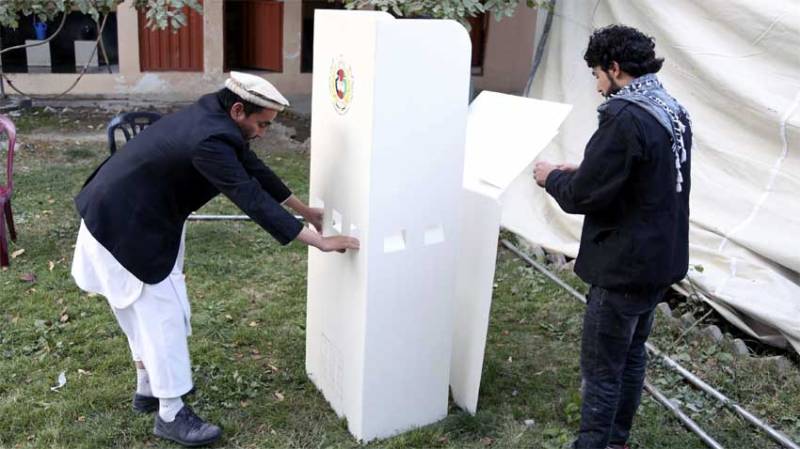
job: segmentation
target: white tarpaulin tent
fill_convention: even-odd
[[[544,57],[528,96],[575,105],[552,144],[542,154],[539,159],[580,163],[585,145],[597,125],[596,107],[602,102],[583,56],[592,29],[614,23],[631,25],[656,38],[656,54],[666,59],[658,75],[668,91],[691,112],[694,136],[691,198],[690,265],[703,267],[702,271],[690,268],[688,279],[714,308],[734,324],[760,340],[778,346],[791,345],[800,352],[800,3],[796,0],[715,0],[698,2],[693,0],[609,0],[587,1],[567,0],[558,2]],[[564,214],[552,198],[534,184],[529,169],[515,181],[504,198],[502,225],[541,246],[574,257],[577,253],[582,217]]]

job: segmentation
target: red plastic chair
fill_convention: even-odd
[[[6,186],[0,185],[0,266],[8,266],[9,262],[8,243],[6,239],[6,224],[8,227],[8,232],[12,241],[16,241],[16,233],[14,225],[11,204],[11,198],[13,190],[13,163],[14,149],[16,137],[16,129],[12,121],[5,116],[0,115],[0,134],[4,133],[8,136],[7,147]]]

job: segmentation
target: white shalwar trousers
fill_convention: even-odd
[[[183,261],[185,245],[185,227],[183,233],[175,266],[167,278],[156,284],[145,284],[123,267],[91,234],[82,221],[76,244],[71,273],[81,290],[102,295],[107,299],[120,326],[127,337],[133,360],[143,363],[148,374],[153,396],[160,398],[173,398],[181,396],[192,389],[191,366],[186,336],[191,335],[190,317],[191,313],[183,272]]]

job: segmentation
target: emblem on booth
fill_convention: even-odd
[[[353,92],[353,77],[351,67],[340,57],[332,61],[329,77],[329,86],[330,96],[335,109],[340,114],[345,114],[348,110],[351,103]]]

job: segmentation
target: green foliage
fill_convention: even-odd
[[[168,27],[174,30],[178,29],[187,24],[186,12],[188,7],[202,14],[203,9],[201,4],[196,0],[134,0],[133,4],[136,9],[145,11],[145,16],[147,20],[147,26],[151,28],[164,29]]]
[[[0,25],[14,28],[18,27],[20,18],[33,14],[43,21],[52,21],[60,20],[61,14],[67,11],[78,10],[93,17],[95,21],[99,21],[99,17],[114,11],[124,0],[3,0],[0,4]],[[187,21],[186,15],[187,7],[202,14],[202,5],[196,0],[133,0],[132,7],[145,12],[148,27],[156,29],[163,29],[170,28],[175,31],[185,25]]]
[[[468,19],[484,13],[492,13],[497,20],[512,16],[521,2],[520,0],[345,0],[345,4],[348,9],[358,9],[370,7],[380,10],[390,12],[397,16],[404,17],[428,17],[438,19],[449,19],[456,20],[467,26]],[[549,8],[550,2],[545,0],[526,0],[525,4],[532,8]]]

